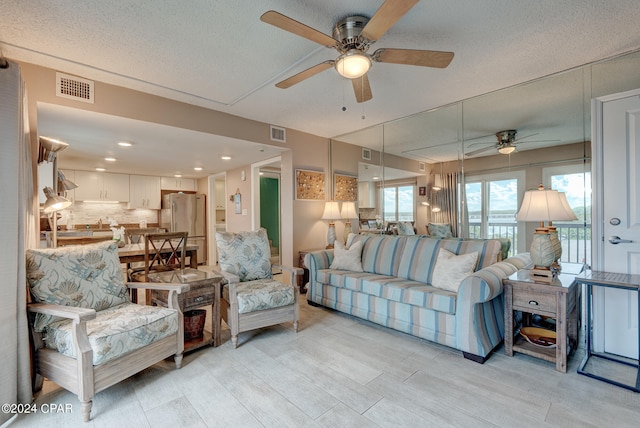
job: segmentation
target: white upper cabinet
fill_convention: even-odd
[[[196,191],[196,184],[194,179],[179,178],[171,177],[161,177],[161,189],[165,190],[188,191]]]
[[[129,186],[130,184],[130,197],[129,208],[138,208],[158,210],[161,209],[161,182],[160,177],[136,175],[130,175]]]
[[[129,175],[125,174],[108,173],[100,172],[75,171],[75,182],[78,186],[75,190],[75,199],[78,201],[110,201],[129,202]]]
[[[366,182],[358,182],[358,198],[359,202],[358,207],[361,208],[375,208],[376,201],[375,194],[375,183],[364,181]]]
[[[225,182],[221,180],[216,180],[215,183],[215,203],[216,209],[222,210],[225,209]]]

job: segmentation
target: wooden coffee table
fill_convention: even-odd
[[[214,273],[191,268],[180,270],[161,272],[149,274],[149,282],[170,283],[189,284],[190,288],[189,292],[178,294],[178,300],[180,308],[183,313],[187,311],[207,306],[211,306],[211,334],[205,330],[203,339],[185,341],[185,352],[209,345],[218,346],[221,342],[220,330],[221,326],[220,301],[223,277]],[[168,292],[151,290],[151,303],[167,307]]]

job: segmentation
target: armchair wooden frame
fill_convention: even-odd
[[[81,403],[81,410],[84,422],[89,422],[93,396],[97,393],[172,355],[177,368],[181,368],[184,346],[183,315],[178,304],[178,294],[190,290],[188,285],[153,283],[125,283],[130,288],[162,290],[169,292],[169,308],[177,309],[179,314],[178,331],[174,334],[112,360],[96,366],[92,365],[93,355],[86,329],[86,322],[96,318],[96,311],[92,309],[46,304],[28,304],[28,312],[33,315],[37,313],[72,319],[73,341],[77,358],[68,357],[54,350],[45,347],[41,335],[30,328],[34,341],[35,369],[37,375],[45,377],[78,396]],[[43,378],[36,378],[36,384],[40,384]]]
[[[298,332],[299,320],[299,290],[297,286],[297,276],[303,274],[303,269],[294,267],[289,267],[278,265],[272,265],[272,269],[280,269],[289,273],[289,284],[292,284],[294,291],[294,302],[290,305],[240,314],[238,304],[236,287],[241,282],[237,275],[217,270],[214,271],[222,276],[228,281],[229,301],[225,300],[224,295],[221,298],[221,316],[230,328],[232,345],[237,349],[238,339],[238,333],[248,331],[285,322],[292,321],[295,332]]]

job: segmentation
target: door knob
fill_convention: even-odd
[[[630,240],[622,239],[618,236],[612,236],[609,238],[609,242],[612,244],[628,243],[632,243],[634,241]]]

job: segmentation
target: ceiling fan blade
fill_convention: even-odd
[[[372,99],[372,93],[367,74],[365,74],[359,78],[351,79],[352,83],[357,102],[360,103],[365,102]]]
[[[377,40],[385,33],[416,4],[419,0],[386,0],[369,21],[362,30],[361,35],[364,38],[372,42]]]
[[[473,151],[466,153],[465,154],[466,157],[472,157],[485,152],[492,150],[496,150],[496,146],[494,145],[487,147]]]
[[[378,62],[400,64],[422,66],[426,67],[445,68],[450,64],[454,56],[453,52],[425,50],[399,49],[389,48],[382,48],[375,51],[371,58]]]
[[[309,68],[290,77],[274,85],[279,88],[284,89],[288,88],[321,72],[327,69],[332,67],[335,61],[331,60],[328,60]]]
[[[264,22],[312,41],[327,47],[336,47],[337,41],[331,37],[315,29],[286,16],[274,11],[266,11],[259,19]]]

